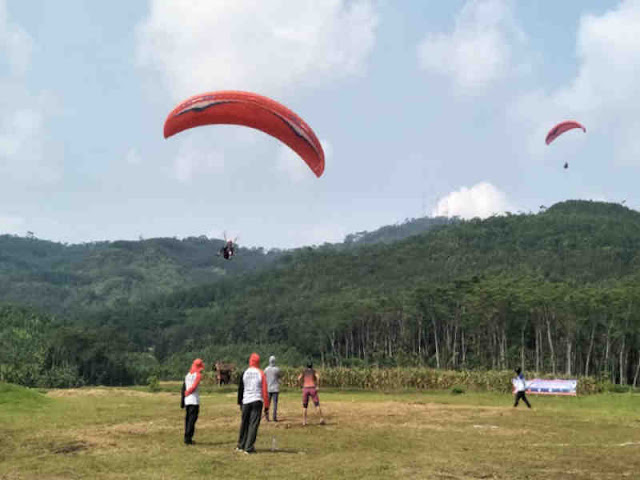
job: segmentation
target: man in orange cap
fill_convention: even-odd
[[[184,443],[190,445],[194,443],[193,438],[195,430],[195,424],[198,418],[199,412],[199,405],[200,401],[198,388],[200,383],[203,371],[205,367],[204,362],[198,358],[193,361],[190,371],[185,377],[184,384],[185,382],[184,403],[186,409],[185,424]]]
[[[249,360],[249,367],[244,371],[239,383],[238,392],[238,404],[242,411],[241,423],[238,442],[236,451],[242,451],[248,454],[255,453],[255,443],[262,414],[262,409],[268,416],[269,400],[267,388],[267,381],[264,373],[260,368],[260,356],[256,353],[252,353]]]

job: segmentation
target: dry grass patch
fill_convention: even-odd
[[[310,427],[301,427],[300,392],[285,392],[281,397],[278,423],[262,421],[257,444],[259,455],[250,456],[234,454],[240,415],[233,392],[225,388],[203,396],[193,448],[182,445],[184,414],[178,407],[178,393],[150,393],[133,390],[97,388],[72,390],[58,395],[36,416],[26,414],[10,419],[12,427],[6,440],[0,443],[0,479],[25,480],[40,478],[153,479],[256,478],[297,479],[343,478],[356,479],[551,479],[634,478],[628,474],[640,471],[640,398],[604,397],[592,399],[536,399],[534,410],[514,409],[508,395],[467,394],[455,397],[445,394],[351,392],[321,391],[321,402],[328,425],[321,426],[312,406],[309,410]]]
[[[171,394],[167,392],[162,392],[154,393],[131,389],[121,388],[94,388],[82,387],[84,388],[64,389],[52,389],[47,392],[47,396],[54,398],[77,397],[107,397],[111,398],[120,396],[121,397],[146,397],[171,396]]]
[[[90,443],[83,441],[73,441],[69,442],[65,442],[59,443],[54,442],[49,445],[50,451],[55,454],[69,454],[76,453],[81,451],[88,450],[92,446]]]

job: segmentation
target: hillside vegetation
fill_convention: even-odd
[[[240,248],[232,262],[225,261],[216,255],[225,242],[220,239],[210,239],[204,236],[181,239],[171,238],[158,238],[136,241],[95,242],[71,245],[38,239],[31,234],[26,237],[11,235],[0,235],[0,301],[40,307],[50,312],[69,314],[149,300],[184,288],[212,283],[229,276],[256,271],[269,265],[284,252],[277,249],[266,251],[262,248]],[[358,245],[393,242],[456,221],[443,218],[422,218],[407,220],[400,224],[382,227],[372,232],[363,231],[346,237],[344,243],[331,245],[334,249],[348,248]]]
[[[44,308],[48,311],[67,314],[79,311],[98,309],[136,302],[167,294],[177,289],[214,282],[229,275],[256,270],[267,265],[279,255],[277,251],[266,252],[262,249],[240,248],[239,255],[234,262],[227,262],[216,255],[225,241],[203,237],[192,237],[180,240],[172,238],[159,238],[136,241],[97,242],[74,245],[69,245],[37,239],[2,234],[0,238],[0,301],[10,302]]]
[[[389,243],[382,241],[371,244],[353,239],[344,243],[282,252],[267,267],[256,271],[244,270],[209,283],[154,296],[129,297],[126,303],[77,314],[47,340],[46,350],[59,352],[42,369],[73,368],[88,349],[76,350],[81,338],[93,346],[104,344],[104,355],[112,364],[115,382],[125,383],[149,370],[166,377],[179,375],[195,354],[210,360],[243,361],[254,348],[265,355],[275,353],[283,362],[296,365],[311,357],[328,365],[428,366],[445,369],[508,369],[520,364],[528,370],[569,375],[594,375],[621,383],[637,383],[640,370],[640,287],[638,269],[640,262],[640,214],[621,205],[568,200],[537,214],[496,216],[486,220],[456,221]],[[96,381],[84,366],[80,377]]]

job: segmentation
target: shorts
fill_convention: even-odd
[[[304,387],[302,391],[302,403],[304,408],[307,408],[310,397],[317,408],[319,405],[319,399],[317,391],[315,387]]]

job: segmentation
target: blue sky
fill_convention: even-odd
[[[640,204],[637,179],[640,172],[640,137],[638,130],[640,51],[640,0],[610,1],[597,0],[520,2],[505,0],[282,0],[93,2],[76,0],[61,1],[0,1],[0,232],[23,235],[32,230],[40,238],[69,242],[195,235],[239,235],[241,245],[284,247],[339,241],[347,234],[427,214],[485,217],[503,211],[537,211],[540,206],[571,198],[623,201],[636,209]],[[327,156],[325,174],[319,179],[287,148],[260,132],[239,127],[201,127],[164,141],[161,130],[166,115],[179,101],[192,94],[223,89],[252,90],[283,102],[303,117],[323,142]],[[583,121],[588,132],[571,131],[547,148],[543,137],[556,121],[573,118]]]

